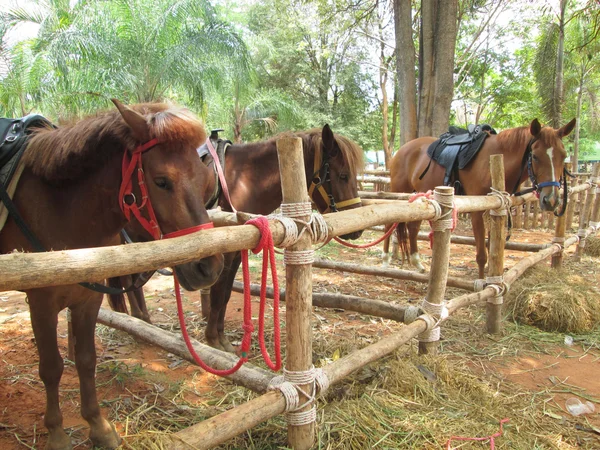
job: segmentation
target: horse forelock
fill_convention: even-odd
[[[72,124],[56,129],[41,129],[34,132],[23,157],[23,163],[37,175],[51,183],[59,183],[74,182],[92,173],[104,165],[116,154],[122,154],[125,149],[132,149],[141,144],[135,138],[131,129],[125,122],[118,111],[113,110],[85,118]],[[147,118],[151,138],[157,138],[160,143],[199,146],[206,138],[203,123],[187,110],[160,103],[134,105],[130,107]],[[169,148],[182,148],[178,145]]]
[[[352,140],[339,134],[334,134],[334,136],[342,154],[345,165],[351,173],[361,173],[364,168],[364,160],[362,148]],[[320,149],[322,145],[322,130],[317,128],[305,132],[311,144],[309,150],[314,154],[315,149]]]

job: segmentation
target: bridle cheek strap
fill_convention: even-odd
[[[122,163],[122,181],[119,193],[119,201],[120,207],[127,220],[131,220],[132,213],[144,228],[156,241],[165,238],[172,238],[181,236],[205,229],[213,228],[213,223],[211,222],[187,228],[163,235],[159,226],[155,213],[148,195],[142,163],[142,154],[158,144],[158,139],[155,138],[135,148],[131,153],[131,158],[129,152],[125,150]],[[132,187],[133,174],[136,169],[139,189],[142,197],[141,204],[137,204]],[[148,212],[149,220],[143,215],[141,211],[145,207]],[[131,202],[126,201],[127,197]]]
[[[158,144],[158,139],[155,138],[135,148],[131,153],[131,158],[129,152],[125,149],[122,162],[122,181],[119,194],[119,201],[121,209],[127,220],[131,220],[131,212],[135,216],[140,223],[150,234],[155,240],[160,239],[162,234],[157,222],[155,214],[150,201],[149,201],[147,188],[145,182],[142,161],[142,153],[152,148]],[[137,167],[137,173],[138,183],[142,197],[140,206],[137,204],[135,196],[133,192],[132,182],[133,174]],[[144,217],[141,211],[145,206],[148,211],[149,220]],[[126,198],[130,199],[127,202]]]
[[[360,204],[361,202],[360,196],[355,198],[349,199],[338,203],[336,204],[339,209],[346,208],[344,207],[350,206],[356,204]]]

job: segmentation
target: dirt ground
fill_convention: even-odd
[[[175,395],[192,404],[203,403],[203,393],[223,389],[216,378],[159,348],[138,342],[122,333],[99,326],[97,333],[98,370],[97,383],[104,414],[116,419],[125,417],[118,410],[129,401],[144,398],[151,404],[153,395],[177,385]],[[44,448],[46,434],[43,422],[45,398],[43,386],[38,376],[37,355],[24,294],[17,292],[4,292],[0,297],[0,449]],[[596,403],[596,412],[587,416],[590,428],[600,429],[600,365],[600,352],[593,348],[586,348],[576,341],[573,346],[550,344],[539,353],[511,352],[509,347],[498,357],[481,359],[470,365],[473,371],[484,374],[494,372],[501,382],[510,382],[534,393],[547,388],[551,394],[547,401],[548,414],[564,421],[566,399],[573,396]],[[415,283],[356,275],[314,268],[314,287],[316,291],[336,292],[405,303],[415,303],[425,295],[426,286]],[[313,316],[316,333],[329,333],[334,339],[343,338],[345,322],[353,323],[353,332],[363,334],[366,344],[402,326],[378,320],[363,320],[351,312],[331,311],[317,308]],[[87,438],[87,425],[79,415],[78,383],[74,363],[67,361],[61,384],[61,395],[64,424],[72,435],[75,448],[82,449],[92,448]],[[164,328],[176,329],[176,309],[171,278],[155,275],[145,289],[153,322]],[[379,264],[381,245],[372,250],[349,250],[334,243],[320,251],[321,256],[351,262],[373,265]],[[450,275],[472,279],[476,278],[476,264],[472,247],[453,245]],[[202,340],[203,323],[198,316],[200,306],[198,293],[185,293],[184,303],[190,322],[190,331],[197,339]],[[227,325],[232,341],[241,338],[242,295],[234,293],[228,310]],[[550,232],[519,231],[513,233],[513,240],[524,242],[550,242]],[[66,319],[63,311],[59,321],[59,343],[62,353],[66,354]],[[510,267],[523,256],[522,252],[506,251],[506,267]],[[131,425],[127,419],[114,422],[122,435],[129,435]],[[426,242],[420,242],[424,260],[428,265],[431,253]],[[258,280],[259,259],[252,257],[252,278]],[[600,271],[596,270],[589,276],[590,283],[600,284]],[[372,232],[367,232],[364,241],[380,236]],[[448,294],[449,299],[463,292],[451,289]],[[457,234],[469,234],[465,224]],[[280,263],[280,277],[285,274]],[[253,298],[253,303],[257,310],[257,300]]]

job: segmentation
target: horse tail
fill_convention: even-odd
[[[409,261],[410,259],[410,255],[408,241],[408,233],[407,222],[398,223],[396,231],[398,240],[399,249],[402,255],[402,262]]]
[[[108,301],[111,308],[114,311],[128,314],[128,311],[126,303],[124,294],[108,294]],[[121,283],[119,277],[108,278],[108,286],[115,288],[122,288]]]

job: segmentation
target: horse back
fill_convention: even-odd
[[[427,167],[430,161],[427,151],[428,147],[437,139],[433,137],[428,136],[415,139],[404,144],[396,153],[393,157],[390,166],[391,190],[394,192],[420,192],[435,188],[437,186],[442,184],[444,175],[444,168],[433,162],[425,175],[421,180],[420,177]]]

